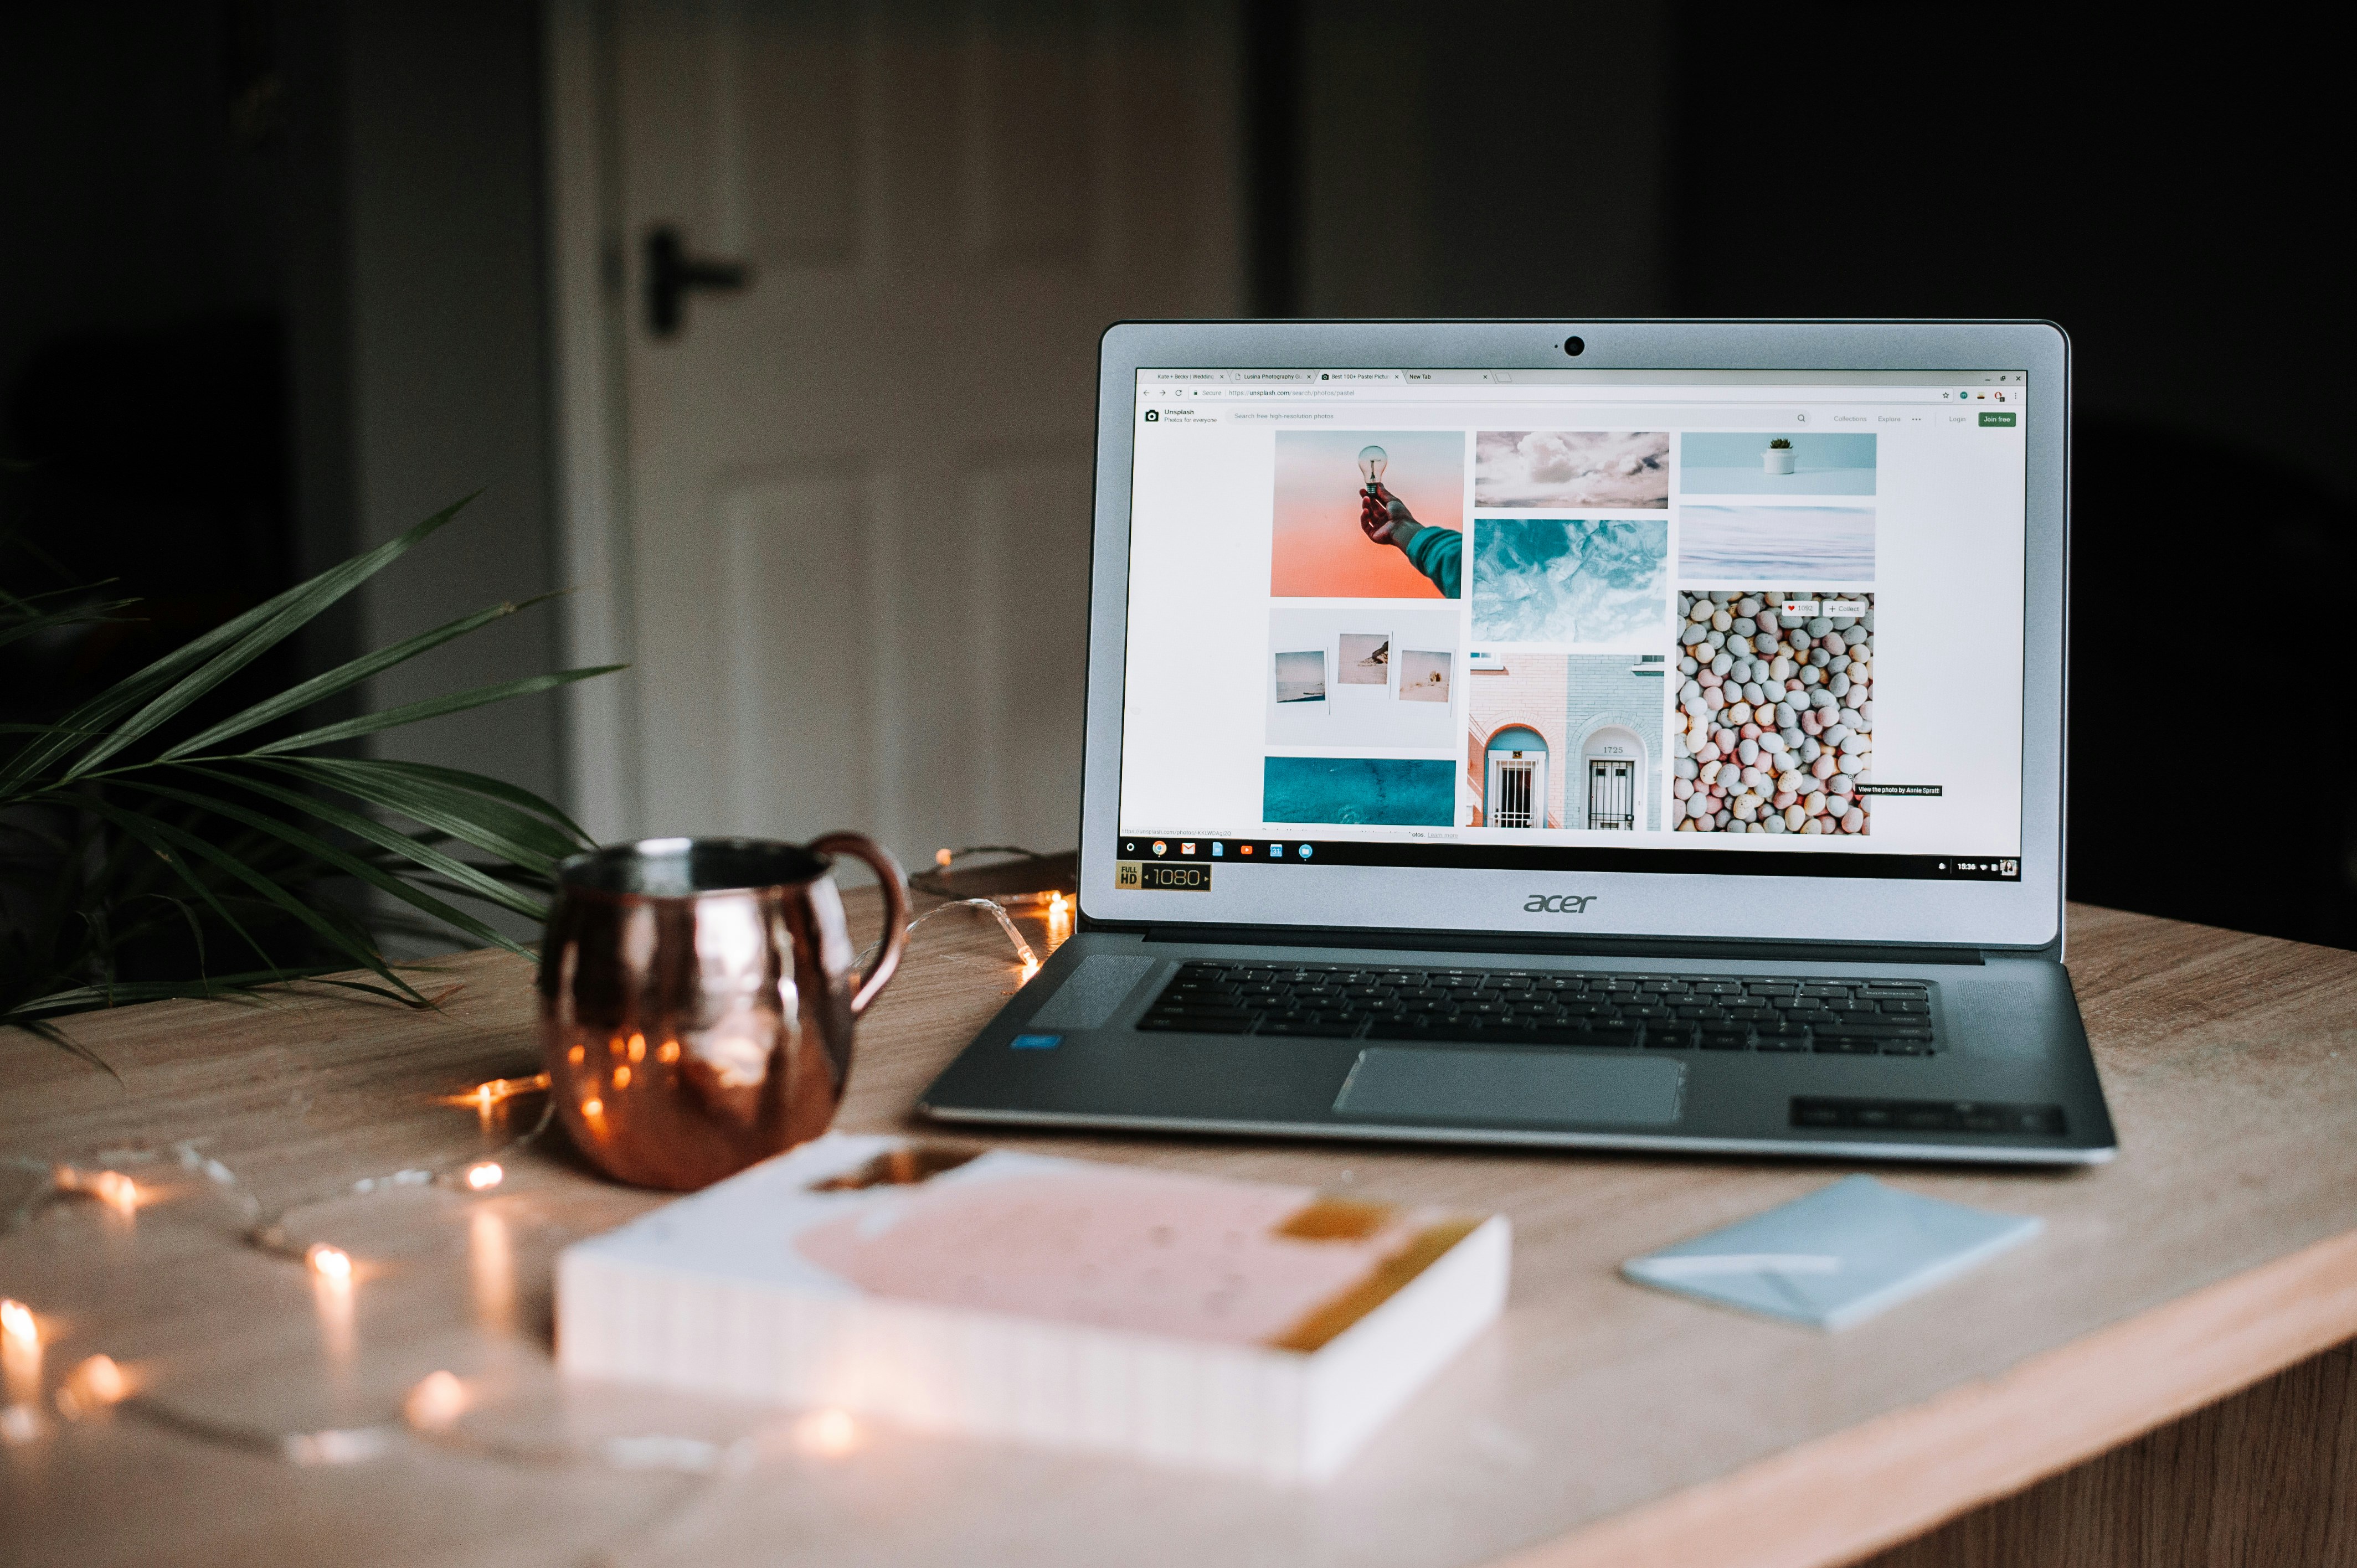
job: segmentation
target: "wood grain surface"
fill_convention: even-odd
[[[1859,1568],[2357,1568],[2357,1347],[2343,1345],[2148,1434],[1874,1558]]]
[[[167,1004],[73,1021],[120,1081],[23,1035],[0,1035],[0,1156],[91,1164],[102,1154],[144,1182],[135,1217],[81,1201],[49,1206],[0,1244],[0,1288],[41,1315],[44,1398],[88,1354],[115,1357],[140,1392],[133,1404],[0,1447],[0,1563],[673,1563],[726,1562],[1320,1564],[1834,1563],[1853,1561],[2094,1456],[2357,1334],[2357,956],[2099,910],[2071,910],[2072,967],[2124,1145],[2116,1164],[2077,1173],[1882,1169],[1904,1188],[2046,1219],[2040,1240],[1935,1293],[1836,1337],[1720,1311],[1620,1281],[1620,1260],[1767,1208],[1844,1174],[1842,1165],[1069,1135],[995,1139],[996,1144],[1309,1184],[1356,1196],[1505,1211],[1516,1226],[1516,1273],[1507,1315],[1325,1487],[1297,1490],[858,1425],[845,1438],[750,1407],[558,1382],[547,1359],[553,1253],[662,1201],[592,1176],[559,1144],[509,1158],[507,1183],[482,1197],[439,1187],[348,1197],[358,1178],[464,1162],[511,1130],[441,1097],[535,1068],[527,966],[494,954],[450,960],[423,987],[459,986],[430,1015],[312,990],[251,1005]],[[950,914],[928,925],[864,1031],[842,1126],[904,1130],[917,1092],[1015,987],[1006,941],[984,918]],[[186,1141],[240,1173],[300,1241],[333,1240],[357,1262],[348,1292],[317,1288],[298,1264],[238,1243],[236,1217],[199,1177],[140,1157]],[[400,1434],[365,1463],[298,1466],[276,1445],[282,1435],[384,1428],[419,1378],[443,1369],[464,1379],[471,1407],[442,1438]]]

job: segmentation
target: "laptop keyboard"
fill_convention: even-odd
[[[1135,1026],[1145,1031],[1648,1049],[1747,1050],[1855,1055],[1927,1056],[1935,1047],[1926,982],[1833,980],[1344,965],[1276,965],[1201,961],[1184,964]]]

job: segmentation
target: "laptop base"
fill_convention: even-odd
[[[2100,1164],[2117,1149],[2065,971],[2048,956],[1910,952],[1896,962],[1765,956],[1745,948],[1652,958],[1173,940],[1102,929],[1074,936],[922,1095],[920,1112],[944,1122],[1515,1146],[2040,1165]],[[1925,987],[1938,1028],[1931,1050],[1866,1054],[1847,1043],[1872,1036],[1837,1024],[1760,1048],[1761,1026],[1731,1047],[1725,1016],[1696,1021],[1706,1004],[1610,1003],[1613,995],[1695,997],[1698,987],[1749,984],[1773,1002],[1784,985],[1857,997]],[[1189,965],[1197,972],[1299,974],[1319,968],[1368,981],[1414,979],[1415,986],[1365,984],[1391,1010],[1346,1034],[1288,1032],[1303,1013],[1250,1009],[1243,1032],[1231,1032],[1243,1004],[1203,1012],[1222,1032],[1189,1032],[1168,997]],[[1527,1000],[1485,1015],[1480,975],[1501,995],[1587,996],[1604,1022],[1584,1033],[1571,1006],[1555,1006],[1543,1025],[1519,1023],[1546,1004]],[[1404,994],[1451,990],[1467,995],[1437,1026],[1412,1027]]]

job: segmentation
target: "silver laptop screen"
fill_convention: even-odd
[[[2022,843],[2026,378],[2022,372],[1161,369],[1137,375],[1118,830],[1119,886],[1143,866],[1257,863],[2018,880]]]

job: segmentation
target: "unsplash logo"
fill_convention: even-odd
[[[1523,907],[1526,912],[1583,914],[1597,896],[1544,895],[1533,893]]]
[[[1149,408],[1145,412],[1144,418],[1145,422],[1151,423],[1159,422],[1160,415],[1158,410]]]

